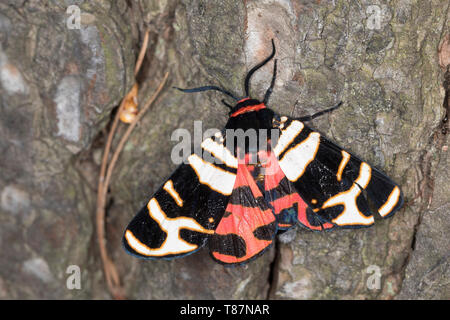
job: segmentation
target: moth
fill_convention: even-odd
[[[185,92],[219,91],[238,102],[233,106],[221,100],[230,109],[229,118],[224,130],[204,140],[201,145],[201,152],[191,154],[172,174],[131,221],[124,232],[123,245],[128,253],[143,259],[169,259],[185,256],[198,250],[207,244],[212,258],[219,263],[227,265],[243,264],[263,254],[274,242],[276,234],[298,225],[317,232],[339,228],[354,228],[371,226],[377,217],[387,218],[393,215],[403,205],[403,195],[398,185],[380,171],[333,143],[303,123],[336,109],[339,105],[306,117],[294,118],[279,115],[266,106],[276,80],[277,62],[275,58],[272,80],[262,102],[249,96],[249,86],[252,75],[275,56],[275,46],[272,39],[272,54],[249,71],[245,79],[245,97],[241,98],[217,86],[208,86],[191,89],[178,89]],[[265,140],[267,148],[252,147],[248,141],[242,146],[229,147],[230,138],[226,132],[241,130],[245,132],[252,129],[258,131],[267,130],[267,136],[259,139],[257,146]]]

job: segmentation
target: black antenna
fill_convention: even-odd
[[[270,56],[268,57],[263,61],[251,69],[248,73],[245,80],[245,93],[248,98],[249,96],[249,85],[250,79],[254,72],[256,71],[263,66],[268,62],[274,57],[276,51],[275,48],[274,40],[272,38],[272,52]]]
[[[202,86],[204,87],[200,87],[189,89],[184,89],[176,87],[172,87],[179,90],[183,92],[190,93],[201,92],[211,90],[215,90],[223,93],[227,95],[235,100],[240,100],[237,98],[231,93],[230,92],[216,86]]]
[[[267,103],[273,90],[276,78],[277,68],[277,59],[274,60],[274,65],[273,74],[270,86],[266,92],[263,102],[264,104],[268,104]]]

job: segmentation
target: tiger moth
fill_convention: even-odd
[[[275,46],[272,39],[272,54],[250,70],[245,79],[245,97],[238,98],[230,92],[215,86],[207,86],[191,89],[178,89],[184,92],[219,91],[236,101],[234,106],[222,101],[230,109],[229,118],[224,130],[204,140],[201,145],[201,152],[194,152],[176,169],[132,220],[124,231],[123,246],[128,253],[143,259],[170,259],[186,256],[207,245],[212,258],[223,265],[243,264],[263,254],[274,242],[276,234],[299,225],[316,232],[338,228],[368,227],[374,224],[375,216],[386,218],[391,216],[403,206],[403,196],[399,186],[379,170],[340,147],[306,125],[306,122],[338,108],[340,104],[310,116],[295,118],[279,115],[267,106],[276,79],[277,63],[275,58],[271,84],[262,101],[249,97],[249,86],[252,75],[275,56]],[[240,147],[234,143],[229,147],[231,141],[226,133],[235,130],[267,130],[266,148],[253,148],[247,143]]]

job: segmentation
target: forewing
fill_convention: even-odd
[[[385,218],[390,216],[403,205],[403,197],[399,187],[383,173],[338,146],[312,130],[298,120],[275,117],[274,122],[282,131],[273,152],[278,157],[280,168],[305,202],[323,219],[338,226],[345,227],[355,227],[368,226],[374,224],[374,212]]]
[[[235,183],[237,167],[237,160],[226,148],[221,138],[212,137],[202,142],[202,154],[193,154],[189,156],[187,162],[180,165],[170,177],[156,192],[130,223],[124,233],[123,243],[127,252],[142,258],[171,258],[185,255],[195,251],[204,245],[209,235],[213,234],[224,212]]]

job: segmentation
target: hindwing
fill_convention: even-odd
[[[228,204],[226,208],[225,213],[217,227],[214,234],[210,237],[209,246],[212,257],[217,261],[224,264],[240,264],[248,261],[260,255],[272,244],[277,231],[277,222],[271,209],[267,204],[260,190],[245,163],[239,163],[236,181]]]

